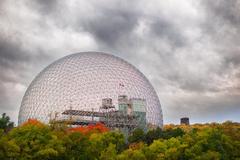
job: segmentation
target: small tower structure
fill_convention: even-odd
[[[180,124],[183,125],[189,125],[190,123],[189,122],[189,118],[187,117],[182,117],[180,120]]]

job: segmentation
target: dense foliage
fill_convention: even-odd
[[[0,119],[0,128],[1,130],[2,128],[5,133],[9,131],[9,130],[13,128],[14,124],[14,123],[10,121],[10,117],[5,114],[7,113],[3,113],[1,118]]]
[[[215,124],[217,123],[186,126],[166,125],[163,130],[159,128],[150,130],[146,134],[140,129],[136,129],[128,138],[128,143],[123,134],[117,131],[109,131],[103,124],[92,125],[85,128],[81,127],[73,129],[69,129],[67,126],[46,125],[34,120],[29,120],[29,121],[13,129],[7,133],[2,130],[0,133],[0,160],[11,159],[18,159],[22,160],[29,159],[41,159],[48,160],[52,159],[67,160],[78,160],[82,159],[91,160],[97,159],[108,160],[154,160],[156,159],[177,160],[233,160],[240,159],[240,124],[238,123],[226,122],[222,124]]]

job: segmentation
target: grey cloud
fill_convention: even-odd
[[[224,56],[225,64],[229,66],[226,67],[232,66],[235,67],[238,67],[239,69],[240,65],[240,47],[238,50],[237,46],[235,50],[233,49],[235,51],[230,50],[232,51],[224,51],[225,54],[222,56]]]
[[[98,13],[94,18],[84,22],[84,23],[79,25],[83,25],[84,30],[85,30],[90,33],[96,38],[97,42],[103,43],[109,47],[114,47],[118,44],[119,40],[128,37],[131,33],[136,25],[137,25],[138,19],[138,15],[137,15],[131,11],[127,10],[120,10],[116,8],[112,8],[114,9],[109,9],[101,10]],[[127,38],[126,41],[128,41]]]
[[[26,4],[30,6],[29,7],[34,9],[35,11],[35,9],[40,12],[40,14],[47,16],[47,15],[52,13],[56,11],[58,7],[59,1],[57,0],[30,0],[29,2],[28,0]]]
[[[227,1],[221,0],[217,0],[215,1],[202,1],[203,7],[202,7],[204,12],[205,10],[206,18],[206,19],[202,26],[203,31],[212,39],[213,43],[213,45],[215,44],[216,51],[223,55],[226,57],[231,56],[229,57],[236,56],[236,53],[232,53],[234,52],[239,52],[240,50],[238,46],[239,46],[240,36],[239,37],[240,30],[239,25],[240,27],[240,1],[238,0],[233,0]],[[229,60],[232,58],[226,58]],[[230,62],[231,64],[230,60],[225,62]]]
[[[69,29],[73,29],[77,32],[86,32],[90,34],[94,37],[97,42],[106,48],[112,48],[117,47],[119,41],[126,40],[126,43],[129,42],[127,37],[133,33],[131,33],[134,29],[134,28],[138,23],[138,19],[141,15],[141,14],[136,7],[133,2],[128,2],[128,5],[123,5],[119,2],[114,3],[110,2],[106,4],[110,6],[102,6],[101,2],[95,1],[91,1],[87,4],[80,4],[76,3],[73,13],[66,2],[61,2],[54,0],[49,1],[45,0],[44,1],[38,0],[34,1],[27,1],[30,9],[34,10],[36,9],[41,17],[53,23],[62,30]],[[86,5],[94,8],[90,14],[84,7]],[[129,7],[133,5],[133,7],[130,11]],[[75,13],[75,16],[70,14]]]
[[[240,50],[239,46],[240,38],[239,34],[240,32],[240,0],[231,0],[229,1],[219,0],[216,1],[202,1],[204,11],[206,12],[206,18],[205,22],[202,27],[203,31],[209,36],[212,41],[213,50],[219,54],[222,58],[221,66],[219,69],[218,75],[224,77],[228,77],[227,81],[230,82],[236,80],[232,83],[237,83],[240,79],[236,76],[235,71],[240,69]],[[236,87],[240,84],[233,84],[233,87],[223,89],[223,91],[226,90],[240,93],[238,88]]]
[[[238,0],[231,0],[227,1],[223,0],[218,0],[214,1],[203,1],[204,7],[206,7],[206,8],[208,12],[206,13],[210,13],[210,18],[212,18],[215,20],[219,20],[216,22],[222,24],[227,23],[236,27],[239,25],[240,25],[240,1]]]
[[[226,90],[218,86],[220,82],[216,82],[216,77],[220,78],[223,77],[234,77],[233,73],[233,69],[240,69],[239,65],[240,61],[239,35],[240,31],[239,29],[240,11],[240,1],[235,0],[227,1],[218,0],[213,2],[209,1],[202,1],[201,7],[198,6],[198,12],[204,12],[206,17],[203,22],[198,26],[201,32],[200,39],[196,39],[196,41],[191,41],[188,46],[188,39],[181,33],[186,28],[180,28],[171,20],[166,21],[163,16],[159,20],[155,18],[152,28],[153,33],[158,34],[160,39],[166,38],[168,43],[170,43],[173,48],[168,55],[162,53],[166,52],[160,48],[159,54],[161,55],[160,63],[167,65],[166,72],[161,72],[161,76],[166,83],[170,83],[176,87],[181,89],[186,92],[196,92],[203,93],[210,92],[215,93]],[[208,52],[213,52],[219,58],[211,64],[207,64],[210,57],[206,54],[205,59],[192,59],[192,57],[184,57],[184,60],[175,58],[169,55],[179,54],[179,50],[173,50],[177,47],[183,47],[184,49],[188,49],[187,52],[195,52],[195,58],[207,51],[204,49],[208,47]],[[200,49],[198,46],[198,52],[194,49],[196,44],[200,42],[202,45]],[[192,72],[193,71],[202,73],[198,75]],[[216,67],[210,67],[215,64]],[[184,55],[188,53],[180,53]],[[160,68],[161,66],[155,65]],[[231,82],[231,79],[227,80]]]
[[[0,8],[3,9],[5,4],[5,1],[7,0],[3,0],[1,1],[0,2]],[[0,11],[0,13],[1,13],[1,12]]]
[[[15,67],[15,66],[19,67],[18,64],[24,61],[29,61],[29,55],[27,55],[21,47],[21,41],[17,42],[11,42],[11,39],[3,36],[0,39],[0,55],[1,59],[0,60],[0,64],[3,68],[3,66],[11,67]]]
[[[151,25],[151,30],[153,34],[153,35],[158,36],[158,38],[164,39],[167,40],[168,43],[172,44],[173,47],[181,47],[185,45],[186,45],[186,38],[182,35],[180,30],[173,24],[168,20],[159,17],[159,18],[154,19],[154,21]]]
[[[37,54],[30,53],[22,46],[22,42],[20,40],[18,41],[13,41],[12,38],[6,37],[4,35],[0,34],[0,58],[1,56],[0,62],[1,70],[4,69],[10,69],[19,71],[23,71],[25,70],[33,64],[40,63],[46,59],[49,59],[50,56],[46,55],[46,54],[41,52],[41,50],[40,48]]]

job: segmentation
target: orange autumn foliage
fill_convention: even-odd
[[[45,125],[36,119],[29,119],[23,123],[22,126],[30,125],[43,126]]]
[[[80,132],[86,134],[94,132],[98,132],[103,133],[109,131],[109,130],[105,125],[101,123],[96,123],[98,124],[93,125],[95,124],[91,124],[87,126],[83,126],[72,128],[69,129],[70,132]]]

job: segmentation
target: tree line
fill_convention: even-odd
[[[182,125],[165,125],[163,129],[159,128],[151,129],[146,133],[140,129],[135,129],[129,137],[125,137],[120,131],[110,131],[107,127],[102,124],[98,124],[85,127],[70,128],[65,125],[56,124],[46,125],[36,120],[32,119],[17,127],[13,128],[13,123],[10,122],[10,118],[4,114],[0,120],[0,160],[24,160],[28,159],[41,160],[94,160],[98,159],[103,160],[235,160],[240,159],[240,124],[229,121],[221,124],[216,123],[204,124],[197,124],[188,126]]]

